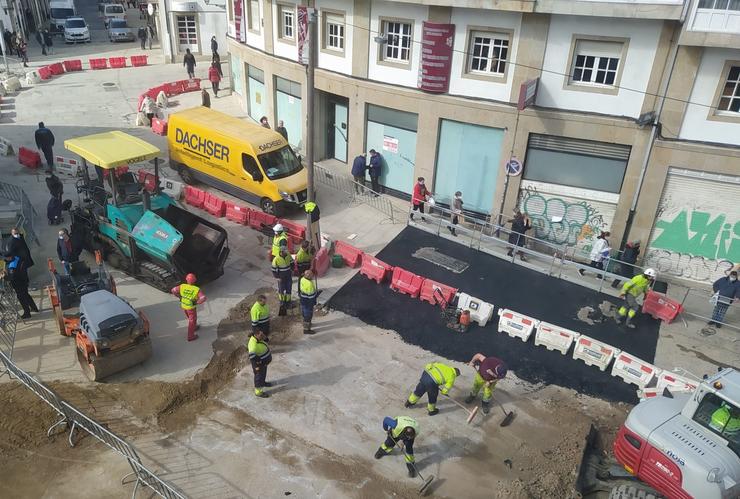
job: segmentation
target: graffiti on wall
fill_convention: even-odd
[[[736,262],[740,262],[740,220],[730,220],[726,214],[713,214],[707,211],[697,210],[682,210],[671,218],[659,213],[655,226],[655,233],[646,256],[646,264],[655,267],[660,272],[674,276],[697,281],[711,282],[722,276]]]
[[[602,213],[591,204],[583,200],[576,200],[538,192],[534,187],[530,186],[521,190],[519,208],[530,218],[533,227],[534,237],[559,245],[575,246],[578,252],[586,255],[590,252],[593,242],[602,230],[606,230],[608,225]]]

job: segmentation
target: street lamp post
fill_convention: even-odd
[[[307,90],[307,95],[306,99],[307,111],[306,116],[307,124],[306,128],[307,132],[306,147],[307,163],[307,202],[315,202],[314,173],[314,148],[315,136],[314,115],[315,87],[314,83],[317,60],[317,14],[316,9],[308,8],[308,59],[306,84]],[[307,212],[307,226],[308,239],[311,243],[318,241],[319,247],[321,243],[319,229],[316,223],[316,234],[313,233],[313,227],[311,221],[312,214]]]

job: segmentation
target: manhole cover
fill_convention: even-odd
[[[470,265],[466,262],[444,254],[431,247],[424,247],[414,252],[412,256],[429,261],[434,264],[442,267],[455,273],[461,273],[466,270]]]
[[[107,87],[111,87],[116,86],[116,84],[112,82],[106,82],[101,84],[103,85],[101,86]]]

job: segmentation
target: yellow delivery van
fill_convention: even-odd
[[[302,205],[307,201],[307,172],[285,139],[278,133],[272,130],[205,107],[198,107],[171,114],[168,121],[168,140],[170,167],[178,171],[184,182],[190,184],[198,181],[259,206],[264,212],[279,215],[289,204]]]

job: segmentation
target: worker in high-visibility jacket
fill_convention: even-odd
[[[379,459],[391,453],[399,441],[403,442],[405,448],[404,455],[409,476],[412,478],[416,476],[415,460],[413,447],[414,441],[419,432],[419,423],[414,419],[407,416],[399,416],[395,418],[385,417],[382,424],[383,428],[387,433],[387,437],[375,453],[374,458]]]
[[[623,285],[620,296],[624,301],[623,305],[619,308],[614,318],[619,325],[626,315],[626,326],[630,328],[636,328],[632,321],[640,307],[637,298],[646,294],[657,275],[656,271],[650,267],[642,273],[635,276]]]
[[[710,423],[709,422],[710,427],[717,431],[728,440],[740,437],[740,410],[734,407],[730,407],[727,403],[723,401],[718,409],[717,409],[712,413]]]
[[[314,280],[314,276],[311,270],[306,270],[299,281],[299,289],[300,305],[303,322],[303,334],[314,334],[311,328],[312,319],[315,305],[317,304],[318,292]]]
[[[490,410],[490,402],[492,398],[496,383],[505,377],[507,373],[507,367],[503,360],[490,356],[487,357],[480,353],[476,353],[469,363],[476,371],[471,391],[465,400],[465,403],[469,404],[473,402],[482,388],[483,389],[482,402],[482,410],[484,414],[488,414]]]
[[[311,245],[309,241],[305,240],[301,242],[301,246],[295,256],[295,260],[297,269],[297,275],[302,276],[306,270],[310,269],[312,260],[314,255],[313,247]]]
[[[310,242],[314,247],[319,248],[321,247],[320,240],[320,229],[319,225],[320,215],[320,210],[317,204],[313,201],[309,201],[304,204],[304,209],[307,214],[310,223],[309,232],[313,237]]]
[[[250,314],[252,330],[252,334],[258,329],[262,330],[268,336],[270,332],[270,312],[266,297],[265,295],[260,294],[250,310]]]
[[[272,261],[272,271],[273,275],[278,281],[278,298],[280,303],[279,316],[284,316],[291,304],[293,261],[292,257],[288,251],[287,246],[281,246],[279,253]]]
[[[197,322],[197,305],[201,304],[206,301],[206,297],[196,284],[197,279],[194,273],[186,274],[185,282],[171,289],[171,294],[179,298],[181,307],[188,320],[188,333],[187,340],[192,341],[198,338],[198,335],[194,333],[200,328]]]
[[[254,373],[254,392],[257,397],[264,398],[269,397],[269,394],[264,392],[264,387],[270,387],[272,384],[266,381],[267,368],[272,359],[271,352],[268,345],[268,341],[267,337],[263,331],[259,329],[249,338],[247,347],[249,359]]]
[[[273,258],[279,255],[280,249],[282,246],[287,248],[288,244],[288,237],[282,224],[278,223],[273,227],[274,237],[273,235],[272,248],[271,253]]]
[[[427,364],[415,389],[410,395],[405,403],[405,407],[409,408],[416,404],[421,397],[426,393],[428,397],[427,410],[430,416],[436,415],[439,411],[436,407],[437,398],[439,393],[446,395],[453,386],[457,377],[460,373],[459,369],[447,365],[439,362],[436,362]]]

